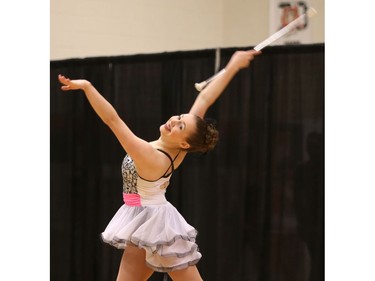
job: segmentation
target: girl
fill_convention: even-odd
[[[113,107],[101,95],[88,80],[71,80],[61,75],[57,77],[62,84],[61,89],[65,91],[72,90],[83,90],[89,102],[95,111],[105,124],[109,126],[126,152],[122,165],[123,187],[123,203],[102,234],[103,241],[124,251],[118,272],[117,281],[136,281],[147,280],[154,271],[167,272],[173,280],[202,280],[196,266],[201,257],[195,240],[197,232],[165,198],[165,192],[172,174],[181,164],[188,152],[206,152],[214,148],[218,138],[218,133],[214,126],[204,119],[207,110],[221,94],[227,85],[240,69],[248,67],[255,56],[261,53],[254,50],[247,51],[235,51],[225,68],[225,72],[210,83],[197,97],[189,112],[184,114],[172,117],[160,126],[160,137],[156,140],[149,142],[137,137],[119,116]]]

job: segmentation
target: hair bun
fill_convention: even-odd
[[[218,142],[219,137],[219,133],[217,129],[215,128],[214,124],[208,121],[207,124],[207,129],[205,137],[205,144],[207,148],[207,151],[211,150],[215,147],[217,142]]]

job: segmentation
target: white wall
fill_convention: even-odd
[[[269,34],[268,16],[269,12],[269,0],[245,0],[223,0],[223,9],[225,12],[223,15],[223,28],[222,32],[223,36],[222,47],[244,46],[250,46],[258,44],[265,39]]]
[[[235,47],[255,45],[269,35],[269,0],[132,0],[51,0],[50,10],[50,59],[55,60],[72,58],[125,55],[145,53],[156,53],[183,50],[192,50],[223,47]],[[313,43],[324,42],[324,0],[314,0],[314,6],[320,13],[314,18]]]

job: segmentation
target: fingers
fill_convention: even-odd
[[[263,53],[260,51],[253,50],[249,50],[248,53],[251,59],[255,58],[254,57],[259,55]]]
[[[70,82],[72,81],[68,78],[67,78],[64,76],[60,74],[59,74],[58,78],[60,82],[65,84]]]
[[[257,51],[253,49],[250,50],[246,51],[245,50],[247,57],[248,55],[248,59],[250,60],[254,59],[254,57],[259,55],[263,53],[261,51]]]
[[[254,49],[249,49],[251,50],[247,50],[247,52],[252,54],[255,55],[259,55],[263,52],[260,50],[258,51]]]
[[[60,74],[58,76],[58,80],[63,84],[67,86],[64,88],[68,87],[67,84],[70,83],[70,79],[65,77],[66,76],[64,76]]]
[[[259,55],[263,52],[260,51],[257,51],[253,49],[245,51],[238,51],[238,55],[240,59],[241,58],[241,56],[243,60],[244,59],[248,61],[252,61],[253,60],[255,56]]]
[[[65,83],[70,81],[70,79],[65,77],[66,76],[64,76],[60,74],[59,73],[58,78],[60,82],[64,82]]]
[[[61,90],[66,91],[71,90],[71,89],[70,85],[68,85],[70,81],[70,79],[60,74],[58,76],[58,81],[59,79],[60,83],[65,84],[61,86]]]

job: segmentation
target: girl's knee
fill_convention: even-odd
[[[173,271],[169,273],[169,275],[172,279],[174,281],[187,281],[185,280],[194,281],[203,281],[196,266],[190,266],[186,268],[185,269]]]

